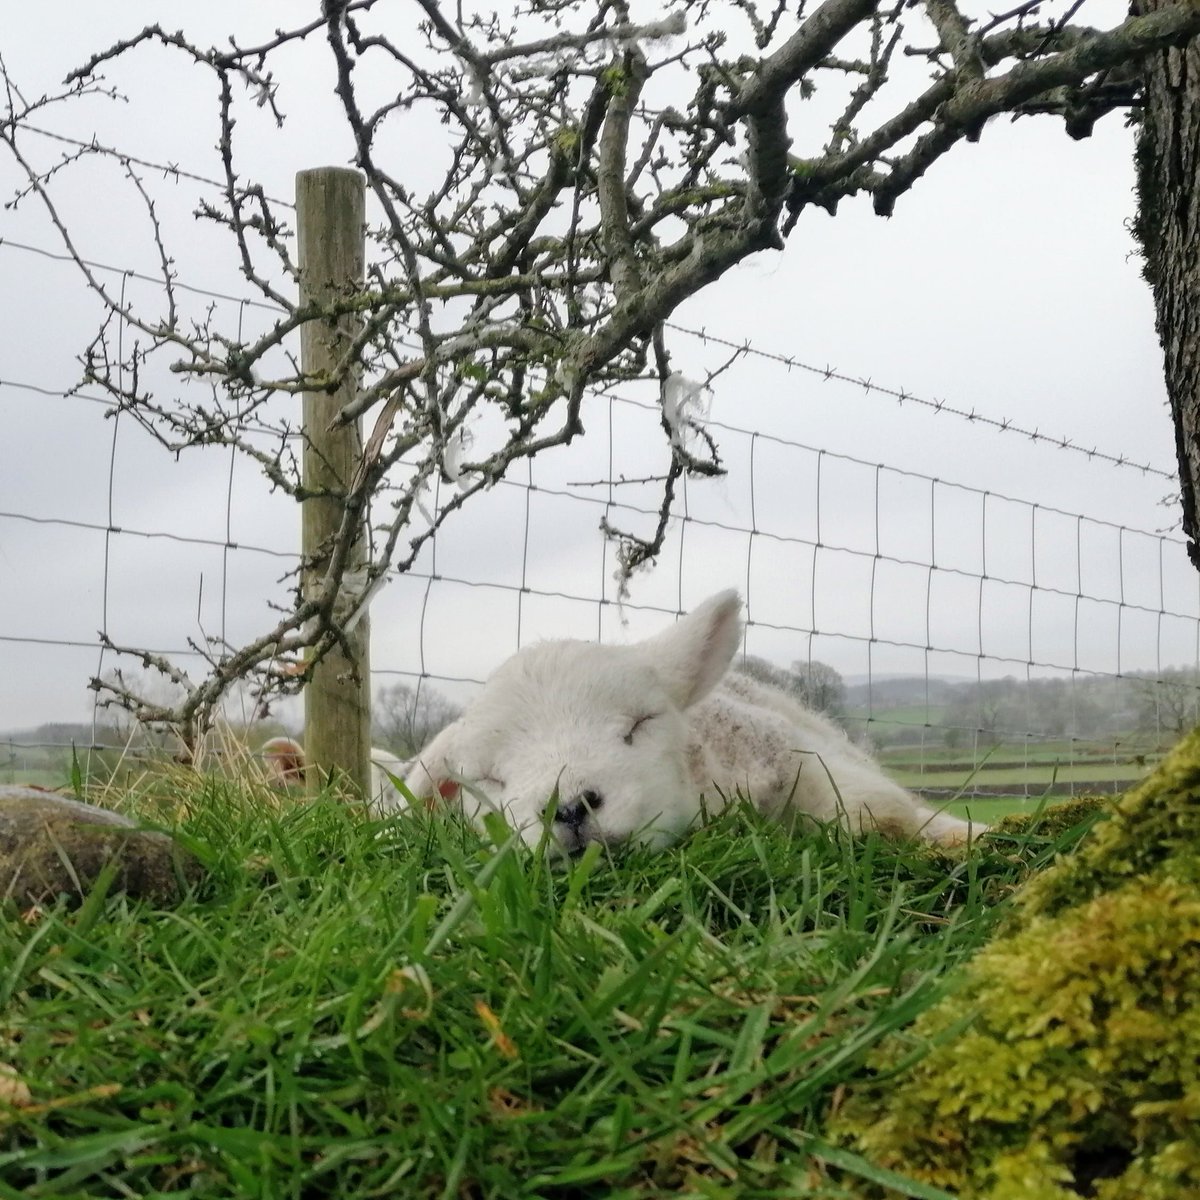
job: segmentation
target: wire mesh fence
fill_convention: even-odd
[[[713,591],[737,585],[746,600],[745,654],[872,743],[902,780],[929,793],[1037,794],[1122,787],[1160,747],[1196,719],[1200,653],[1200,586],[1161,502],[1172,472],[1113,449],[944,401],[679,323],[671,332],[682,363],[726,363],[706,427],[719,444],[727,474],[685,484],[661,556],[622,599],[606,524],[645,532],[658,519],[664,458],[661,408],[649,383],[586,399],[586,438],[566,451],[525,463],[451,521],[373,601],[373,682],[411,730],[424,727],[414,710],[454,711],[504,658],[531,639],[562,636],[621,641],[651,632]],[[229,448],[177,452],[101,395],[74,386],[74,363],[43,364],[26,355],[0,377],[0,412],[29,453],[14,456],[0,486],[0,553],[4,560],[0,644],[10,699],[0,739],[0,777],[60,777],[72,747],[110,745],[131,733],[88,698],[89,679],[140,664],[116,660],[114,642],[189,663],[254,635],[287,600],[298,562],[298,511]],[[34,261],[50,294],[71,268],[52,247],[4,239],[0,255],[19,279]],[[239,331],[270,315],[263,305],[220,290],[190,288],[197,304],[228,307]],[[294,416],[282,411],[246,421],[246,438],[300,438]],[[127,293],[159,286],[151,275],[94,262]],[[263,716],[252,700],[237,696],[229,714],[239,725]],[[774,406],[740,406],[732,398],[767,390]],[[285,701],[270,716],[294,727],[299,713]],[[427,499],[434,508],[454,493],[443,481]],[[47,562],[71,564],[45,587]],[[822,439],[795,434],[815,422]]]

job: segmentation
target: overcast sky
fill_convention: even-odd
[[[688,487],[689,525],[677,528],[658,568],[634,582],[633,604],[675,610],[729,585],[750,593],[749,650],[785,662],[812,655],[850,674],[922,671],[969,676],[1151,668],[1196,660],[1197,580],[1179,544],[1149,536],[1177,525],[1171,480],[1094,460],[749,354],[718,380],[711,413],[730,474]],[[864,200],[845,202],[837,217],[806,211],[783,253],[763,255],[735,270],[676,314],[679,325],[1093,447],[1171,473],[1173,453],[1150,297],[1126,225],[1134,210],[1131,133],[1110,116],[1088,141],[1070,142],[1053,121],[991,122],[979,143],[950,154],[882,221]],[[300,526],[295,508],[222,450],[193,451],[176,460],[126,417],[116,426],[89,400],[54,396],[79,380],[78,358],[99,316],[73,268],[18,247],[61,248],[43,213],[28,204],[0,212],[0,420],[0,730],[88,718],[99,628],[126,644],[171,650],[222,630],[235,642],[271,628]],[[635,477],[664,467],[652,411],[599,400],[585,414],[587,438],[533,467],[537,492],[526,493],[524,467],[443,531],[437,551],[437,573],[466,583],[400,579],[381,592],[373,610],[373,662],[382,684],[420,670],[451,679],[480,679],[522,640],[548,636],[628,638],[657,629],[665,617],[633,608],[624,627],[611,606],[613,561],[596,528],[609,490],[578,485],[607,477],[610,448],[616,474]],[[296,18],[296,1],[196,5],[48,3],[6,11],[1,52],[27,96],[50,90],[92,52],[156,19],[212,42],[235,30],[244,43]],[[46,116],[44,128],[213,176],[216,117],[208,75],[152,50],[112,73],[128,102],[86,102]],[[350,160],[327,63],[317,44],[280,62],[284,131],[261,119],[239,130],[268,193],[289,198],[295,170]],[[58,179],[55,196],[83,254],[116,267],[153,270],[153,248],[114,166],[81,163]],[[190,217],[204,185],[150,176],[183,282],[244,296],[229,245]],[[676,332],[675,362],[697,376],[727,358],[728,349]],[[395,146],[395,172],[419,171],[436,146]],[[795,121],[796,151],[819,148],[825,134],[816,104],[811,125]],[[30,135],[21,144],[45,164],[62,152],[59,144]],[[1124,5],[1090,3],[1083,14],[1095,25],[1120,18]],[[103,531],[110,524],[125,530],[213,540],[212,546]],[[0,156],[0,189],[7,198],[18,182],[11,163]],[[617,511],[616,518],[647,532],[651,517]],[[647,494],[620,488],[617,495],[644,504]],[[264,551],[222,549],[226,538]]]

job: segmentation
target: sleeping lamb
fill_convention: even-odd
[[[877,764],[838,728],[782,692],[729,671],[741,637],[740,599],[733,590],[713,596],[665,632],[626,647],[557,640],[527,647],[501,665],[459,719],[435,736],[411,764],[405,783],[416,798],[432,804],[440,797],[458,804],[473,819],[489,809],[499,811],[535,845],[549,821],[556,850],[571,855],[592,842],[614,845],[631,841],[662,847],[677,839],[703,815],[717,813],[740,791],[763,813],[785,820],[800,814],[841,823],[853,833],[873,828],[896,837],[916,836],[946,846],[963,844],[987,828],[931,810],[884,776]],[[383,799],[386,808],[403,807],[399,793]]]

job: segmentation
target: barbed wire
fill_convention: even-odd
[[[1176,484],[1179,480],[1174,472],[1136,461],[1127,456],[1084,445],[1066,436],[1056,436],[1023,426],[1011,418],[990,416],[973,409],[965,409],[945,400],[927,398],[905,388],[879,383],[870,377],[852,375],[830,365],[822,367],[806,362],[795,356],[756,346],[747,339],[735,341],[707,331],[668,321],[665,325],[676,332],[750,357],[863,389],[867,394],[876,393],[890,397],[900,405],[910,403],[938,414],[949,415],[1000,434],[1011,433],[1056,449],[1078,454],[1087,460],[1157,478]],[[192,285],[173,279],[172,286],[195,295],[277,313],[282,310],[267,302]],[[10,248],[67,263],[75,261],[71,255],[0,236],[0,248]],[[89,268],[158,285],[162,284],[162,278],[134,270],[80,258]],[[737,428],[711,419],[706,424],[739,432]],[[421,347],[401,341],[396,344],[418,352]],[[764,439],[774,436],[763,432]]]
[[[148,540],[162,539],[185,545],[203,546],[234,551],[244,551],[297,562],[301,559],[298,551],[283,551],[275,548],[229,539],[219,539],[181,534],[165,530],[146,529],[125,525],[100,523],[60,517],[45,517],[22,512],[0,510],[0,520],[10,520],[46,526],[78,529]]]
[[[71,264],[78,261],[92,269],[118,277],[163,286],[163,277],[148,274],[132,268],[123,268],[81,257],[77,258],[64,251],[53,250],[8,237],[0,237],[0,249],[11,249],[35,255],[50,260]],[[257,308],[277,313],[283,311],[275,305],[258,299],[242,297],[187,283],[172,277],[171,287],[205,298],[225,301],[243,307]]]
[[[132,155],[101,143],[95,138],[84,140],[57,133],[22,121],[21,130],[58,142],[114,158],[118,161],[135,165],[158,171],[177,180],[185,179],[200,183],[222,191],[227,189],[227,182],[182,168],[175,164],[166,164]],[[265,199],[272,203],[295,210],[295,203],[266,195]]]
[[[989,416],[974,409],[963,409],[943,399],[930,399],[904,388],[875,382],[871,377],[848,374],[831,365],[817,366],[792,355],[755,346],[747,339],[736,341],[668,320],[666,328],[752,357],[816,375],[825,380],[836,380],[890,397],[902,405],[907,402],[1003,433],[1009,432],[1116,467],[1131,469],[1175,483],[1177,474],[1146,463],[1139,463],[1126,456],[1083,445],[1068,437],[1042,433],[1039,428],[1030,429],[1009,418]],[[130,155],[92,139],[82,140],[25,123],[22,128],[37,135],[82,149],[91,150],[180,179],[187,179],[224,191],[228,185],[224,181],[179,167]],[[274,306],[261,301],[245,300],[176,282],[175,286],[198,294],[278,311]],[[129,270],[83,260],[94,269],[126,274],[143,281],[159,283],[158,279]],[[69,256],[0,238],[0,245],[13,245],[21,249],[69,261]],[[266,195],[268,201],[294,210],[295,203]]]
[[[1080,444],[1065,436],[1055,436],[1022,426],[1010,418],[989,416],[974,409],[963,409],[943,400],[929,399],[907,390],[877,383],[870,377],[850,375],[830,365],[820,367],[793,356],[756,347],[747,340],[736,342],[701,329],[696,329],[668,321],[667,327],[679,333],[694,337],[701,341],[737,351],[745,355],[818,376],[824,380],[834,380],[859,387],[868,393],[878,393],[892,398],[900,405],[909,403],[926,408],[935,413],[950,415],[993,430],[998,433],[1012,433],[1060,450],[1073,452],[1092,460],[1178,483],[1176,474],[1143,462],[1139,463],[1127,457]]]
[[[27,392],[47,398],[69,401],[78,399],[105,409],[111,417],[123,411],[121,404],[109,396],[95,395],[78,387],[49,387],[9,378],[0,378],[0,388]],[[275,440],[282,439],[288,442],[301,442],[304,436],[302,430],[281,425],[271,425],[258,420],[240,422],[239,429],[245,432],[261,434]]]
[[[820,455],[826,458],[876,470],[880,470],[926,483],[960,490],[980,496],[988,496],[1049,514],[1081,520],[1097,526],[1166,540],[1186,547],[1186,539],[1164,531],[1124,524],[1035,501],[993,489],[983,489],[919,471],[820,447],[794,439],[709,418],[705,422],[706,427],[737,435],[742,435],[781,446]],[[656,414],[660,410],[659,404],[607,391],[603,397]],[[1127,461],[1124,465],[1142,472],[1143,468]],[[640,510],[648,514],[658,510]]]

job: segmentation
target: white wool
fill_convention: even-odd
[[[661,846],[674,841],[705,814],[717,813],[739,791],[764,813],[785,821],[802,815],[840,823],[855,834],[872,827],[895,836],[917,836],[945,845],[961,844],[987,827],[934,812],[886,777],[876,763],[840,729],[780,691],[728,672],[741,638],[740,599],[729,590],[711,598],[668,630],[631,646],[602,646],[576,641],[545,642],[522,650],[499,668],[459,719],[436,736],[414,760],[405,783],[418,800],[453,799],[473,818],[488,810],[500,811],[535,845],[549,820],[559,850],[570,853],[591,842],[613,844],[633,840]],[[398,793],[382,807],[404,808]],[[554,796],[553,821],[546,808]]]
[[[462,486],[468,481],[464,477],[463,463],[466,455],[474,442],[474,435],[465,424],[460,426],[447,441],[443,450],[442,461],[443,470],[447,479]]]
[[[365,564],[343,573],[339,594],[334,606],[334,617],[344,634],[350,633],[369,610],[370,604],[374,597],[388,581],[387,572],[381,573],[371,580],[369,564]]]
[[[373,747],[370,751],[370,776],[372,800],[383,811],[394,809],[399,804],[403,805],[403,799],[392,779],[403,780],[411,767],[411,763],[384,749]]]
[[[662,393],[663,416],[670,430],[672,445],[686,450],[696,439],[698,430],[707,422],[711,411],[712,391],[707,385],[686,378],[678,371],[669,376],[663,384]]]
[[[432,500],[433,495],[432,490],[427,480],[422,480],[414,489],[412,493],[413,503],[418,511],[428,524],[432,526],[436,523],[436,505]]]

